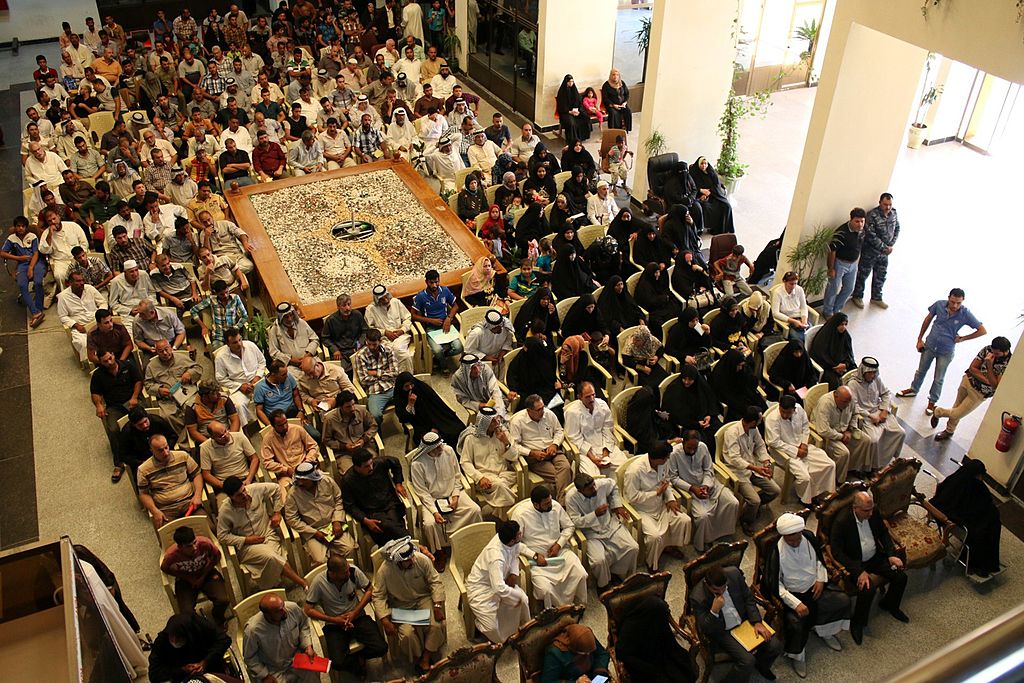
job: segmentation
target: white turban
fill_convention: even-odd
[[[787,535],[802,532],[805,527],[805,522],[803,518],[798,515],[791,513],[784,513],[778,519],[776,523],[776,529],[782,535]]]

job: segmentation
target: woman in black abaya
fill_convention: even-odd
[[[597,307],[608,326],[608,331],[613,337],[618,335],[623,329],[637,325],[646,318],[640,307],[629,293],[622,278],[616,274],[608,280],[597,300]]]
[[[593,281],[592,276],[582,260],[578,258],[575,247],[571,244],[565,244],[558,252],[558,257],[553,266],[551,278],[551,289],[559,300],[593,292],[596,287]]]
[[[619,70],[612,68],[608,79],[601,87],[602,101],[608,117],[608,129],[623,129],[628,132],[632,130],[632,113],[628,105],[629,97],[629,89],[622,80]]]
[[[721,425],[719,417],[721,407],[711,387],[707,381],[693,365],[684,365],[681,370],[679,379],[671,383],[666,390],[661,404],[669,414],[672,423],[683,430],[697,430],[701,435],[701,440],[708,446],[711,453],[715,453],[715,433]]]
[[[839,387],[842,383],[842,375],[858,366],[854,355],[851,336],[847,329],[848,323],[848,318],[846,314],[840,312],[834,314],[822,327],[814,338],[809,349],[811,358],[823,369],[821,381],[827,383],[830,391]]]
[[[510,361],[506,376],[507,384],[509,388],[524,397],[534,394],[540,395],[546,405],[561,387],[557,374],[557,367],[554,352],[551,345],[536,337],[530,337],[525,340],[521,351]]]
[[[986,469],[982,461],[965,458],[964,465],[937,485],[936,495],[929,501],[953,521],[967,528],[967,544],[970,550],[967,567],[967,572],[984,578],[1000,570],[1000,540],[1001,526],[999,510],[994,503],[992,495],[983,479]]]
[[[768,369],[769,380],[774,385],[782,387],[783,393],[791,395],[802,404],[802,400],[797,392],[802,389],[808,389],[818,383],[820,374],[811,363],[810,358],[803,345],[797,340],[789,340],[786,346],[779,354]]]
[[[517,339],[526,340],[530,326],[534,320],[539,320],[544,328],[545,334],[549,337],[560,330],[560,322],[557,310],[552,299],[551,291],[546,287],[541,287],[525,302],[516,315],[513,324]]]
[[[701,251],[702,245],[693,221],[689,214],[689,210],[681,204],[675,204],[670,206],[668,213],[659,218],[658,222],[661,237],[680,251],[689,251],[695,256],[695,260],[707,270]]]
[[[658,441],[670,438],[676,435],[676,430],[669,420],[667,415],[659,407],[659,395],[657,387],[641,386],[626,406],[625,426],[628,433],[637,440],[637,453],[647,453],[654,444]]]
[[[703,215],[699,201],[697,188],[695,183],[688,171],[688,165],[681,161],[676,163],[672,171],[666,175],[662,193],[666,205],[680,204],[688,208],[698,235],[704,231],[704,222]]]
[[[748,360],[739,349],[731,349],[719,360],[712,371],[711,386],[718,401],[724,403],[727,407],[725,419],[731,421],[740,419],[749,406],[755,406],[762,412],[768,408],[765,400],[757,390],[758,382],[752,371],[752,361]]]
[[[646,264],[652,262],[658,263],[667,269],[673,262],[675,247],[659,235],[653,226],[645,225],[639,232],[633,247],[633,261],[642,267]]]
[[[714,168],[704,156],[700,156],[689,168],[689,172],[698,190],[698,196],[704,217],[704,225],[712,234],[735,233],[732,207],[725,190]]]
[[[424,434],[435,429],[447,443],[453,444],[458,442],[459,435],[466,427],[453,410],[438,395],[431,387],[408,372],[402,372],[396,379],[394,390],[394,403],[397,416],[401,422],[411,424],[414,430],[413,439],[418,443]]]
[[[663,325],[669,320],[678,316],[680,312],[680,305],[678,301],[670,292],[667,273],[659,267],[658,263],[650,262],[645,267],[643,272],[638,281],[634,292],[636,303],[648,312],[648,323],[653,334],[660,339]]]
[[[567,74],[563,79],[556,95],[556,110],[567,142],[570,146],[578,139],[585,140],[589,139],[591,132],[591,123],[589,113],[582,107],[582,98],[572,76]]]
[[[584,148],[582,140],[576,140],[573,144],[569,145],[561,158],[561,167],[567,170],[574,169],[577,165],[582,169],[587,180],[592,180],[597,175],[597,167],[594,159],[590,152]]]

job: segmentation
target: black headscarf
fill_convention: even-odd
[[[588,178],[592,176],[596,171],[596,165],[593,156],[584,146],[579,153],[574,150],[574,144],[568,145],[561,158],[561,167],[567,169],[573,169],[575,174],[575,167],[580,167]]]
[[[617,658],[627,670],[631,680],[647,683],[693,683],[697,678],[688,654],[679,644],[670,622],[671,618],[669,606],[665,600],[655,595],[648,595],[636,601],[619,619],[618,632],[615,647]]]
[[[666,268],[673,263],[672,245],[659,235],[653,226],[645,225],[639,232],[633,247],[633,261],[638,264],[644,264],[652,262],[663,264]],[[653,235],[653,239],[649,236]]]
[[[547,403],[553,398],[556,392],[554,384],[557,378],[555,356],[551,345],[536,337],[528,337],[524,342],[522,349],[510,363],[506,375],[509,388],[524,396],[536,393]]]
[[[671,428],[669,424],[660,420],[654,412],[659,409],[659,395],[657,387],[641,386],[627,405],[625,417],[626,431],[638,441],[638,452],[648,452],[654,443],[670,435]]]
[[[578,217],[574,220],[570,222],[569,217],[576,214],[569,205],[567,197],[566,200],[566,208],[564,209],[558,206],[556,197],[549,216],[549,224],[550,228],[553,232],[562,233],[565,226],[570,225],[577,229],[587,224],[585,217]]]
[[[560,117],[567,117],[572,109],[582,109],[582,98],[571,74],[566,74],[556,94],[556,108]],[[568,81],[573,81],[571,87]]]
[[[646,264],[643,272],[638,280],[634,293],[636,302],[647,311],[649,318],[648,323],[655,337],[661,338],[661,329],[665,322],[677,316],[680,308],[678,302],[670,293],[668,278],[667,274],[659,268],[657,263],[651,262]]]
[[[948,515],[961,522],[970,520],[988,512],[987,508],[992,505],[992,496],[987,486],[978,477],[986,473],[987,469],[982,461],[975,459],[966,459],[963,465],[937,485],[935,496],[931,499],[931,503]]]
[[[706,268],[701,251],[701,242],[696,230],[695,223],[687,221],[688,210],[684,205],[676,204],[671,206],[662,225],[661,232],[662,237],[681,251],[688,250],[693,253],[697,262]]]
[[[720,302],[719,313],[710,323],[710,332],[713,343],[718,349],[727,349],[736,345],[743,338],[745,318],[738,312],[734,318],[728,314],[733,307],[739,307],[735,297],[726,297]]]
[[[687,306],[682,312],[678,321],[669,332],[665,352],[681,361],[687,355],[694,355],[702,349],[708,348],[712,345],[708,336],[699,333],[689,326],[690,321],[697,319],[700,326],[699,312],[695,308]]]
[[[402,372],[396,379],[393,396],[397,415],[401,422],[412,424],[414,432],[414,440],[418,442],[427,431],[436,430],[448,444],[457,444],[459,434],[467,427],[455,413],[438,395],[431,387],[408,372]],[[409,392],[403,388],[409,381],[413,383],[413,392],[417,397],[414,414],[407,411]]]
[[[711,196],[722,201],[728,201],[724,188],[713,166],[708,162],[705,172],[700,170],[700,160],[706,158],[702,156],[689,166],[689,173],[698,189],[705,189],[710,190]]]
[[[587,196],[589,189],[589,184],[584,170],[580,165],[571,167],[572,176],[565,181],[562,190],[562,194],[566,197],[569,209],[571,214],[586,212],[587,206]]]
[[[600,308],[596,306],[596,302],[592,294],[584,294],[570,307],[562,326],[563,336],[569,336],[592,332],[596,330],[600,330],[605,333],[609,333],[609,329]],[[585,308],[590,305],[595,306],[592,313],[588,313]]]
[[[759,254],[754,263],[754,270],[747,279],[751,284],[758,283],[766,277],[768,273],[776,268],[785,232],[785,231],[776,239],[769,241]]]
[[[683,250],[677,254],[671,280],[672,287],[682,296],[688,299],[698,293],[702,288],[710,292],[714,290],[714,284],[705,265],[701,261],[696,253],[689,250]],[[693,263],[687,263],[685,257],[688,253],[693,255]],[[703,270],[695,271],[693,265],[699,265]]]
[[[546,194],[549,202],[553,202],[557,194],[557,186],[553,176],[558,172],[550,167],[546,168],[546,175],[541,179],[537,172],[537,167],[534,167],[531,171],[530,177],[524,182],[523,189],[523,193],[524,201],[532,205],[534,203],[529,200],[533,190]],[[550,154],[549,158],[554,159]]]
[[[550,313],[548,308],[540,305],[541,299],[546,299],[554,304],[550,289],[546,287],[541,287],[530,296],[520,309],[513,320],[513,324],[517,338],[526,340],[527,336],[527,330],[534,319],[540,319],[546,323],[546,332],[548,336],[559,331],[560,325],[557,309]]]
[[[478,177],[475,173],[471,173],[465,178],[464,189],[459,192],[457,204],[459,217],[464,220],[473,219],[479,214],[487,211],[486,196],[481,183]],[[471,183],[475,181],[478,188],[474,191],[470,189]]]
[[[597,300],[597,307],[610,327],[610,331],[614,336],[624,329],[639,324],[644,317],[640,308],[629,293],[625,286],[620,294],[616,292],[616,284],[624,282],[620,276],[616,275],[609,278]]]
[[[548,151],[546,145],[542,142],[538,142],[534,149],[533,153],[528,162],[528,169],[532,177],[537,167],[542,164],[547,164],[548,178],[553,178],[554,174],[560,172],[561,168],[559,162],[555,156]]]
[[[565,244],[558,253],[558,257],[553,266],[551,277],[551,289],[558,298],[562,299],[591,293],[595,289],[590,272],[586,268],[585,263],[580,259],[571,257],[577,252],[571,244]]]
[[[693,365],[684,365],[680,372],[680,377],[668,386],[662,401],[664,409],[668,412],[673,423],[684,429],[700,429],[699,421],[708,416],[717,416],[720,411],[720,406],[710,385]],[[691,379],[695,382],[689,387],[684,386],[683,379]]]
[[[785,389],[791,384],[798,389],[805,387],[810,387],[817,383],[820,376],[819,372],[812,365],[809,355],[804,348],[802,343],[797,340],[789,340],[787,345],[777,357],[769,368],[769,378],[772,383]],[[799,358],[796,354],[797,351],[801,352]]]
[[[696,201],[697,187],[693,180],[690,176],[686,162],[679,161],[675,166],[673,170],[666,175],[662,195],[668,204],[681,204],[685,206],[690,206]]]
[[[536,201],[528,205],[515,227],[515,241],[521,252],[526,253],[528,249],[528,241],[535,240],[540,241],[548,232],[547,220],[543,212],[543,206]]]
[[[745,358],[742,352],[736,349],[731,349],[717,362],[712,372],[711,385],[717,399],[727,405],[727,420],[739,419],[744,413],[747,407],[754,405],[763,411],[767,407],[764,400],[757,391],[757,380],[752,371],[753,360]],[[743,367],[739,368],[741,362]]]
[[[582,258],[585,262],[585,248],[580,240],[575,227],[570,224],[564,224],[558,228],[551,226],[557,233],[552,241],[552,246],[556,253],[560,252],[562,247],[567,244],[571,244],[575,250],[577,255],[577,260]],[[567,240],[565,234],[568,230],[572,230],[574,234],[571,240]],[[554,215],[554,209],[551,214]]]
[[[838,312],[833,315],[822,327],[812,341],[810,349],[810,355],[823,369],[828,370],[841,363],[845,363],[848,370],[854,369],[857,365],[852,346],[852,338],[848,330],[841,332],[837,329],[841,323],[848,323],[848,315]]]

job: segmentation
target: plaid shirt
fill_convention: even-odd
[[[123,248],[115,243],[110,249],[108,255],[111,265],[116,272],[123,272],[124,268],[124,262],[130,259],[134,259],[137,263],[140,269],[148,271],[148,267],[153,249],[151,245],[141,238],[137,237],[129,237],[128,242]]]
[[[171,181],[172,177],[171,165],[165,161],[160,167],[154,163],[149,166],[145,172],[144,181],[148,190],[162,192]]]
[[[224,78],[219,75],[215,76],[208,72],[202,79],[199,84],[199,87],[207,93],[214,96],[219,96],[226,88],[226,83]]]
[[[69,269],[68,274],[69,276],[74,273],[81,273],[87,284],[97,286],[99,282],[103,281],[111,271],[103,261],[94,257],[88,257],[88,266],[83,266],[75,261]]]
[[[190,16],[186,20],[182,15],[173,20],[172,25],[173,32],[178,39],[183,44],[187,44],[195,41],[198,31],[198,26],[194,18]]]
[[[213,341],[224,343],[224,334],[228,328],[241,325],[248,320],[248,313],[242,300],[237,294],[229,294],[227,304],[222,304],[214,294],[205,298],[190,309],[191,316],[196,317],[205,309],[210,308],[213,320],[213,327],[211,331],[211,337]]]
[[[397,366],[394,354],[389,347],[381,345],[375,355],[367,346],[363,348],[356,357],[356,365],[355,369],[358,381],[368,394],[377,394],[384,393],[394,388],[397,371]],[[376,376],[370,376],[368,371],[376,371]]]
[[[378,150],[383,140],[379,131],[371,126],[370,131],[365,131],[361,125],[352,136],[354,147],[364,154],[371,155]]]

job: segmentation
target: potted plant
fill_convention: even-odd
[[[646,81],[646,73],[648,62],[648,54],[650,41],[652,21],[651,17],[644,17],[640,19],[640,26],[633,35],[637,45],[638,53],[643,56],[642,81]]]
[[[835,233],[836,228],[818,225],[810,236],[804,238],[786,254],[791,269],[799,275],[800,282],[809,301],[813,295],[819,295],[823,294],[828,281],[827,259]]]
[[[930,83],[930,76],[935,54],[930,52],[926,58],[925,71],[919,103],[914,121],[911,125],[908,136],[908,148],[917,149],[922,145],[925,138],[927,126],[922,122],[928,110],[942,92],[943,86]]]
[[[664,153],[667,148],[667,138],[658,129],[654,129],[647,138],[643,142],[644,148],[648,158],[654,157]]]
[[[717,163],[715,168],[730,197],[737,191],[740,179],[745,175],[747,165],[740,162],[738,154],[739,125],[743,118],[753,115],[764,115],[770,103],[770,91],[764,90],[748,95],[738,95],[734,90],[730,89],[722,116],[719,121],[717,130],[722,140],[722,145]]]
[[[263,352],[269,364],[269,346],[268,341],[269,331],[272,321],[264,315],[260,308],[255,308],[252,314],[243,326],[243,334],[246,339],[253,342]]]
[[[807,49],[800,53],[801,62],[806,64],[805,86],[809,88],[812,77],[812,64],[817,40],[819,32],[819,27],[815,18],[805,22],[794,31],[794,38],[807,41]]]

